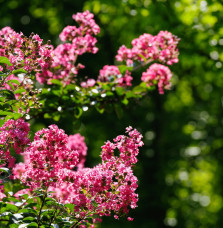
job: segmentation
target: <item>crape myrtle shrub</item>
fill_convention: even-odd
[[[83,111],[87,111],[91,107],[102,113],[108,108],[126,105],[130,102],[140,98],[158,87],[158,93],[163,94],[165,89],[170,89],[172,73],[168,66],[178,62],[178,51],[177,46],[179,39],[167,31],[161,31],[156,35],[144,34],[133,40],[129,49],[124,45],[119,48],[116,57],[117,65],[105,65],[99,72],[98,77],[92,78],[80,78],[77,73],[86,67],[78,61],[78,57],[86,53],[94,54],[98,51],[96,35],[100,32],[100,27],[94,22],[93,15],[88,11],[73,15],[76,26],[68,26],[64,28],[60,35],[61,44],[56,47],[51,46],[50,41],[44,42],[36,33],[26,37],[22,32],[18,33],[8,26],[0,30],[0,89],[0,117],[0,160],[1,182],[0,195],[1,199],[0,216],[1,227],[95,227],[95,223],[101,221],[101,217],[113,215],[115,219],[127,215],[130,209],[134,209],[137,205],[138,198],[137,189],[137,178],[133,173],[133,168],[137,161],[139,147],[143,146],[142,136],[137,130],[130,127],[126,127],[126,135],[118,135],[112,142],[108,141],[101,147],[101,163],[92,168],[86,168],[84,165],[87,153],[87,147],[84,141],[84,137],[78,134],[68,136],[65,132],[54,124],[35,133],[34,140],[30,139],[30,125],[27,121],[40,115],[58,121],[67,111],[75,118],[79,118]],[[140,68],[145,69],[139,79],[133,80],[132,73]],[[24,162],[16,163],[16,157],[22,156]],[[131,216],[126,219],[132,222]]]

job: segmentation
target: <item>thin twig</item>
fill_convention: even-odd
[[[79,223],[83,220],[81,219],[78,220],[78,221],[71,226],[71,228],[75,228],[78,224]]]
[[[37,220],[38,228],[40,227],[40,218],[43,206],[44,206],[45,201],[47,194],[47,189],[46,191],[43,198],[41,206]]]
[[[144,62],[141,64],[135,67],[134,67],[132,71],[138,70],[140,68],[145,66],[153,61],[154,60],[150,59],[148,60],[145,62]]]
[[[50,228],[51,225],[54,219],[58,208],[56,206],[56,208],[52,217],[51,218],[49,225],[49,228]]]

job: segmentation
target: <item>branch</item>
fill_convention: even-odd
[[[51,225],[54,219],[58,208],[56,206],[55,212],[54,210],[53,216],[52,216],[49,224],[49,228],[50,228]]]
[[[145,62],[144,62],[141,64],[135,67],[134,67],[132,71],[138,70],[140,68],[145,66],[153,61],[154,60],[150,59],[148,60]]]
[[[47,194],[47,189],[46,191],[43,198],[41,206],[37,220],[38,228],[40,227],[40,218],[42,209],[44,205]]]

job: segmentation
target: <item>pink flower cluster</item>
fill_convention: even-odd
[[[63,130],[59,129],[56,125],[50,125],[48,129],[43,129],[39,131],[35,134],[34,140],[29,147],[25,150],[24,154],[25,160],[25,171],[22,176],[21,180],[31,187],[34,188],[52,185],[53,187],[58,180],[58,173],[63,169],[73,169],[77,164],[79,155],[77,150],[72,150],[67,146],[68,137]]]
[[[179,40],[178,38],[167,31],[161,31],[158,35],[154,36],[153,36],[149,34],[144,34],[142,35],[138,38],[133,40],[132,43],[132,49],[128,49],[124,45],[120,47],[116,56],[117,61],[126,61],[128,65],[132,65],[134,61],[138,61],[142,62],[150,60],[151,61],[157,60],[163,63],[168,63],[166,64],[171,65],[178,62],[178,55],[179,55],[177,47]]]
[[[129,71],[126,71],[125,75],[123,76],[120,72],[118,67],[114,65],[106,65],[100,70],[99,74],[98,81],[103,82],[112,82],[117,84],[121,86],[129,86],[133,85],[131,83],[132,79],[131,75]]]
[[[78,168],[83,168],[86,159],[87,151],[87,147],[84,140],[86,139],[78,133],[77,134],[71,135],[68,137],[68,141],[67,143],[68,147],[70,147],[72,151],[77,151],[79,156],[78,159],[79,161],[77,165]]]
[[[137,149],[143,145],[141,134],[129,127],[127,130],[128,136],[121,135],[115,138],[113,143],[108,141],[102,148],[102,163],[92,168],[87,168],[81,169],[76,172],[69,170],[64,170],[58,175],[60,180],[62,181],[60,185],[56,187],[52,187],[48,190],[55,191],[54,196],[63,203],[73,203],[75,206],[74,211],[77,218],[85,219],[88,213],[91,212],[100,216],[110,216],[112,211],[118,216],[119,215],[127,214],[129,211],[129,207],[134,208],[137,206],[138,196],[135,192],[138,186],[137,183],[137,178],[133,175],[132,167],[137,161],[136,156],[138,155],[139,149]],[[120,152],[119,156],[114,156],[114,150],[116,149]]]
[[[47,45],[43,45],[42,40],[38,35],[32,34],[28,37],[24,36],[23,33],[17,33],[9,27],[6,27],[0,30],[0,56],[4,56],[8,58],[12,64],[10,70],[18,69],[23,67],[28,73],[33,71],[38,72],[47,69],[52,61],[52,55],[51,46]]]
[[[127,129],[126,127],[126,132],[128,133],[129,137],[122,135],[117,136],[114,140],[114,144],[109,141],[108,140],[104,146],[102,146],[102,154],[101,154],[103,163],[108,161],[111,162],[117,161],[117,159],[126,166],[130,166],[134,165],[137,161],[136,155],[137,156],[139,152],[138,148],[143,146],[142,137],[142,136],[136,129],[132,130],[132,127],[128,127]],[[118,149],[120,153],[118,157],[114,155],[115,149]]]
[[[169,68],[168,67],[161,64],[155,64],[157,63],[153,64],[147,69],[147,71],[142,73],[142,75],[141,80],[145,82],[150,86],[152,86],[156,84],[158,85],[159,93],[162,94],[164,93],[164,88],[167,89],[169,89],[170,85],[170,80],[172,76],[172,74]]]
[[[13,148],[16,153],[19,154],[29,145],[30,141],[28,137],[29,129],[29,124],[24,121],[25,120],[19,119],[17,120],[10,120],[6,121],[4,125],[0,128],[0,145],[1,147],[0,152],[0,156],[1,165],[5,165],[6,161],[8,163],[8,167],[10,168],[14,166],[15,159],[10,153],[10,148]]]
[[[48,128],[37,132],[31,145],[25,152],[25,164],[19,164],[13,169],[14,177],[19,178],[32,189],[45,186],[48,187],[48,191],[54,191],[53,195],[60,203],[71,203],[75,205],[74,209],[74,213],[77,218],[84,221],[88,217],[90,213],[101,216],[110,216],[113,210],[116,216],[127,214],[130,208],[136,208],[139,195],[135,192],[138,186],[137,179],[134,175],[132,169],[133,165],[137,162],[137,156],[139,152],[139,147],[143,146],[142,136],[138,131],[129,127],[127,129],[128,136],[121,135],[116,137],[113,143],[108,141],[102,148],[102,163],[92,168],[81,168],[78,165],[78,157],[84,162],[87,148],[84,142],[84,138],[78,134],[67,137],[63,130],[58,129],[56,125],[52,125]],[[114,155],[115,150],[119,151],[119,155]],[[76,171],[72,170],[76,166],[80,168]]]
[[[41,83],[47,82],[49,85],[51,79],[62,79],[65,84],[68,84],[75,81],[75,77],[80,69],[85,67],[81,64],[75,65],[77,59],[79,55],[83,55],[85,53],[91,53],[95,54],[99,49],[95,46],[97,40],[94,36],[100,32],[100,29],[93,19],[94,15],[89,12],[90,11],[86,11],[82,13],[78,13],[73,15],[73,19],[79,24],[79,27],[73,26],[68,26],[64,28],[62,32],[59,36],[62,41],[69,43],[64,43],[57,46],[53,52],[54,58],[52,63],[49,68],[42,72],[37,74],[37,80]]]

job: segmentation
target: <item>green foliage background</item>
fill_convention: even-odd
[[[112,218],[106,218],[99,227],[124,227],[157,228],[166,227],[189,228],[198,228],[223,227],[223,130],[222,126],[223,122],[223,92],[223,75],[222,68],[223,54],[222,50],[223,40],[223,4],[218,0],[177,0],[90,0],[86,1],[62,0],[31,0],[0,0],[0,27],[10,26],[18,32],[22,31],[26,36],[33,32],[39,34],[41,38],[52,40],[55,45],[59,43],[58,35],[66,25],[74,24],[71,17],[73,13],[87,9],[94,13],[97,21],[101,28],[101,32],[98,41],[99,52],[95,55],[84,55],[82,61],[87,66],[80,76],[96,77],[100,69],[106,64],[113,64],[117,49],[123,44],[130,46],[132,39],[144,33],[150,33],[155,35],[161,30],[168,30],[182,39],[179,46],[180,56],[180,62],[170,68],[175,74],[173,80],[173,89],[160,96],[154,92],[140,101],[131,104],[125,109],[117,107],[116,111],[110,110],[102,114],[91,111],[86,112],[79,120],[72,122],[68,116],[56,123],[69,134],[79,132],[85,136],[89,148],[88,153],[87,165],[92,166],[99,162],[100,147],[106,139],[111,139],[124,131],[126,126],[131,125],[143,133],[145,145],[139,157],[139,162],[135,170],[139,180],[139,207],[130,214],[135,218],[134,222],[128,222],[123,219],[117,221]],[[52,123],[41,118],[33,120],[33,132]],[[140,76],[140,72],[136,72],[134,76],[136,81]]]

